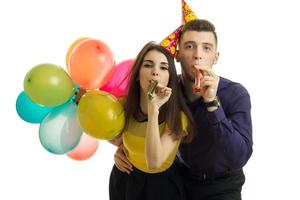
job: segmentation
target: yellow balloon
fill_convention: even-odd
[[[68,101],[74,94],[74,85],[71,79],[64,69],[56,65],[48,63],[44,63],[35,66],[27,73],[24,79],[24,89],[29,98],[34,102],[41,105],[51,107],[60,105]]]
[[[70,72],[69,67],[70,58],[74,49],[82,42],[91,38],[86,37],[83,37],[81,38],[80,38],[74,41],[69,48],[66,56],[66,64],[68,72]]]
[[[123,129],[125,121],[124,110],[122,106],[114,96],[106,92],[100,91],[90,91],[84,94],[81,98],[78,107],[78,115],[81,127],[86,133],[93,137],[100,139],[106,140],[110,140],[117,136]]]

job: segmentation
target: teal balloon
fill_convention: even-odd
[[[69,102],[62,105],[52,109],[46,117],[45,117],[40,125],[39,131],[39,135],[40,141],[43,147],[48,151],[55,154],[63,154],[67,153],[76,147],[80,140],[83,131],[80,127],[79,121],[77,115],[77,108],[73,102]]]
[[[16,102],[16,110],[20,118],[27,122],[32,123],[40,123],[46,115],[50,112],[53,107],[49,107],[41,106],[31,101],[24,91],[22,91],[19,95]]]
[[[79,88],[77,84],[74,84],[74,86],[75,96],[74,94],[71,98],[71,101],[75,103],[76,99],[76,95],[79,91]]]

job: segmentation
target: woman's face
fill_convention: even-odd
[[[169,81],[169,64],[165,55],[162,53],[156,50],[151,50],[145,56],[139,71],[139,74],[140,86],[143,92],[146,94],[148,90],[150,83],[151,80],[157,80],[159,85],[163,86],[167,86]]]

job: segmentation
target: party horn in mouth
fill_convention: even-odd
[[[195,82],[193,86],[193,92],[196,93],[200,92],[201,90],[200,78],[200,74],[201,72],[200,71],[196,69],[195,72]]]
[[[147,94],[149,100],[152,100],[154,97],[154,93],[157,87],[158,83],[158,81],[156,80],[151,80],[150,83],[149,90]]]

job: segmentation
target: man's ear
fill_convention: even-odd
[[[219,55],[219,52],[216,52],[215,57],[214,64],[217,64],[219,57],[220,53]]]

